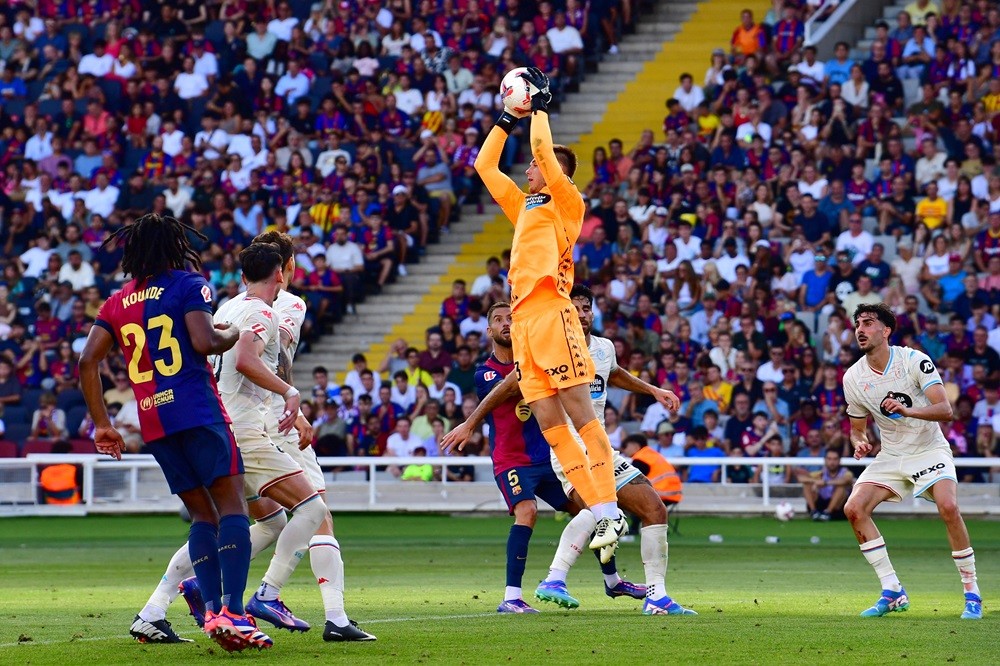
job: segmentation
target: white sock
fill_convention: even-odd
[[[288,580],[298,564],[304,556],[311,538],[328,514],[328,507],[318,495],[314,495],[311,499],[299,504],[278,537],[273,555],[262,581],[271,587],[266,589],[263,584],[259,593],[261,600],[271,600],[277,598],[277,594]],[[273,596],[269,599],[265,594]]]
[[[194,575],[194,571],[186,542],[172,557],[165,572],[156,588],[139,614],[140,618],[148,622],[153,622],[165,619],[167,610],[172,602],[179,594],[178,586],[184,580]]]
[[[621,582],[623,581],[620,576],[617,572],[611,575],[605,574],[603,575],[605,583],[608,587],[613,588]]]
[[[960,551],[953,551],[952,556],[960,574],[965,592],[971,593],[980,596],[975,565],[975,557],[973,549],[970,547]]]
[[[647,598],[656,601],[666,596],[665,583],[665,577],[667,569],[668,555],[667,534],[668,526],[664,524],[643,527],[640,531],[640,549],[645,575],[647,590]]]
[[[558,581],[565,582],[568,572],[575,563],[582,552],[587,548],[596,524],[595,515],[589,510],[581,510],[566,526],[563,531],[546,580],[550,582]]]
[[[618,509],[617,502],[607,502],[593,505],[590,509],[597,521],[607,518],[614,520],[617,520],[621,514]]]
[[[255,558],[261,552],[277,541],[282,530],[288,522],[283,508],[277,512],[254,522],[250,527],[251,549],[251,560]]]
[[[344,566],[338,541],[332,536],[328,535],[316,535],[309,540],[309,552],[311,569],[318,583],[325,611],[325,619],[332,622],[338,626],[346,626],[349,621],[344,608]]]
[[[895,573],[889,558],[883,537],[880,536],[860,545],[860,549],[880,580],[883,589],[898,592],[902,589],[900,582]]]
[[[522,588],[518,587],[506,586],[505,591],[504,600],[507,601],[514,600],[518,600],[522,599]]]

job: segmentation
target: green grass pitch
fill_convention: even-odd
[[[507,518],[404,515],[347,515],[335,517],[346,564],[348,613],[379,639],[369,644],[327,644],[321,640],[322,607],[306,561],[282,594],[292,610],[315,625],[306,635],[269,630],[276,646],[267,653],[225,654],[197,630],[180,599],[167,615],[176,629],[197,643],[174,646],[141,645],[128,638],[128,626],[186,533],[186,525],[174,517],[94,517],[82,519],[4,519],[0,525],[0,664],[191,664],[228,660],[315,664],[327,659],[357,664],[379,663],[484,664],[552,662],[577,664],[774,663],[1000,663],[999,612],[992,604],[1000,595],[1000,522],[969,521],[987,613],[981,622],[960,621],[961,588],[941,523],[933,520],[880,520],[893,562],[911,597],[911,610],[875,620],[856,617],[879,596],[877,579],[859,552],[847,523],[817,524],[801,519],[784,525],[772,519],[682,518],[680,535],[670,536],[669,594],[701,613],[698,617],[644,617],[638,601],[606,598],[595,557],[584,556],[570,575],[570,591],[582,601],[581,608],[570,612],[539,602],[540,616],[496,616],[503,589]],[[544,575],[564,523],[541,517],[532,540],[525,582],[527,598]],[[623,545],[618,561],[625,577],[643,580],[638,543]],[[253,562],[250,589],[266,568],[266,557]],[[722,534],[724,543],[709,543],[709,534]],[[779,544],[764,543],[767,535],[780,536]]]

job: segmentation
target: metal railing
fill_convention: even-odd
[[[838,24],[840,20],[850,12],[858,0],[843,0],[839,6],[828,16],[822,20],[819,20],[823,14],[822,7],[816,12],[805,22],[804,29],[804,45],[808,46],[815,45],[822,40],[831,29]]]
[[[47,454],[15,459],[0,459],[0,516],[132,512],[171,513],[179,508],[179,500],[171,495],[155,460],[149,455],[125,455],[121,462],[97,455]],[[504,510],[504,505],[492,477],[492,460],[487,457],[325,457],[318,459],[326,474],[330,503],[339,510],[370,511],[453,511]],[[685,507],[692,511],[716,512],[759,511],[770,508],[775,487],[768,474],[762,474],[760,484],[731,484],[726,479],[728,468],[736,466],[765,466],[820,467],[824,461],[819,457],[745,458],[722,457],[689,458],[668,458],[677,467],[700,466],[719,466],[721,481],[716,484],[685,484]],[[41,504],[38,495],[39,468],[56,463],[78,464],[82,471],[81,505],[55,506]],[[430,465],[441,470],[441,480],[430,482],[403,482],[383,470],[391,466],[405,467],[410,464]],[[975,509],[990,512],[1000,511],[996,484],[962,484],[963,489],[982,487],[984,502]],[[442,467],[473,466],[476,470],[476,482],[450,482]],[[1000,458],[962,458],[956,461],[961,468],[1000,468]],[[842,464],[847,467],[865,467],[875,459],[867,458],[859,461],[844,457]],[[700,493],[714,494],[714,502],[699,501]]]

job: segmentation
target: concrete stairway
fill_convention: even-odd
[[[487,201],[484,214],[477,214],[474,207],[465,206],[460,223],[436,245],[430,246],[420,265],[407,266],[409,275],[357,307],[357,316],[348,316],[333,334],[313,345],[311,353],[298,358],[295,379],[301,390],[311,386],[311,367],[320,364],[330,369],[338,383],[354,352],[366,353],[370,367],[378,366],[393,339],[402,338],[412,345],[423,349],[425,328],[436,324],[441,301],[449,295],[452,281],[460,277],[470,282],[484,272],[485,260],[510,246],[511,226],[494,205]],[[616,56],[605,56],[597,74],[589,74],[577,93],[569,94],[553,124],[556,141],[576,147],[582,168],[576,180],[585,184],[591,177],[590,158],[593,148],[588,143],[580,144],[580,138],[599,134],[603,144],[613,135],[620,135],[627,146],[635,141],[644,127],[658,128],[664,112],[647,113],[637,119],[627,112],[611,111],[613,107],[631,103],[620,99],[628,86],[652,59],[664,57],[664,42],[671,42],[696,10],[704,14],[709,6],[717,24],[711,42],[699,42],[696,57],[686,64],[699,82],[705,69],[711,48],[725,44],[732,26],[738,22],[739,10],[748,3],[734,0],[713,0],[703,3],[660,0],[650,13],[639,17],[636,33],[625,37]],[[644,94],[660,109],[677,84],[677,73]],[[761,0],[748,2],[760,17],[766,11]],[[514,167],[515,179],[527,167],[524,163]],[[595,124],[601,122],[602,131],[598,132]],[[720,33],[719,24],[727,26]]]

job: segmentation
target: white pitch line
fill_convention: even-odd
[[[366,620],[362,624],[373,624],[396,623],[426,620],[434,621],[467,619],[496,616],[498,613],[479,613],[475,614],[441,615],[437,616],[415,616]],[[22,642],[14,642],[0,643],[0,648],[23,646],[36,646],[112,640],[130,638],[124,634],[118,635],[84,637],[66,640],[34,640]],[[176,632],[182,636],[194,636],[203,635],[203,632]]]

